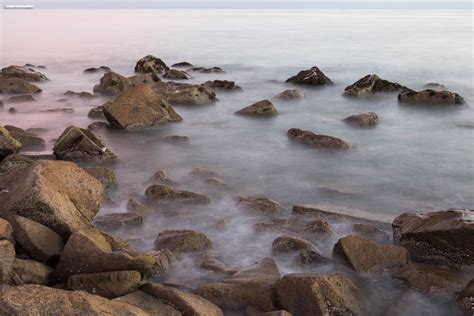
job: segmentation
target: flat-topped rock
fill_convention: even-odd
[[[24,80],[30,82],[43,82],[49,80],[45,75],[39,72],[27,67],[14,65],[12,65],[2,69],[0,73],[0,77],[8,79],[9,78],[16,78]]]
[[[381,78],[375,74],[370,74],[360,79],[351,85],[347,86],[344,91],[344,96],[359,97],[368,97],[377,95],[381,94],[392,93],[398,92],[407,88],[397,83],[388,81]]]
[[[107,66],[101,66],[97,67],[91,67],[84,70],[84,73],[89,73],[106,72],[110,72],[111,70],[111,68]]]
[[[172,104],[183,105],[200,105],[212,103],[216,101],[216,95],[214,91],[205,86],[201,85],[193,85],[189,87],[184,87],[179,89],[172,93],[170,93],[166,96],[166,100]]]
[[[191,63],[187,62],[179,62],[174,64],[173,63],[172,67],[184,67],[182,68],[186,67],[188,68],[190,67],[194,67]]]
[[[311,250],[315,249],[313,244],[310,242],[301,238],[296,237],[292,236],[285,235],[276,238],[272,243],[272,252],[275,254],[281,254],[295,252],[303,250]]]
[[[260,196],[236,196],[235,199],[237,205],[242,208],[249,212],[253,213],[257,213],[269,215],[273,215],[284,211],[284,207],[279,203],[273,200],[266,197]]]
[[[166,230],[159,233],[154,243],[156,249],[159,250],[163,249],[167,249],[173,252],[193,252],[208,249],[212,247],[212,242],[208,239],[206,235],[202,233],[190,230]]]
[[[128,226],[139,225],[143,223],[143,219],[142,215],[134,213],[112,213],[103,215],[95,217],[95,224],[100,227],[111,229],[120,228],[118,227]]]
[[[242,109],[234,113],[236,114],[245,116],[262,117],[266,117],[273,116],[278,114],[278,112],[273,104],[268,100],[263,100],[257,102]]]
[[[351,148],[351,144],[339,138],[327,135],[313,133],[313,132],[296,128],[291,128],[287,133],[288,137],[293,140],[299,143],[310,146],[314,148],[320,149],[341,150],[346,150]]]
[[[184,203],[205,204],[209,204],[210,200],[207,196],[192,192],[188,191],[180,190],[176,190],[168,186],[161,184],[154,184],[147,188],[145,194],[147,198],[156,202],[179,202]]]
[[[9,95],[14,94],[22,94],[20,95],[29,94],[34,94],[42,92],[42,91],[39,87],[24,80],[19,78],[4,78],[0,77],[0,94],[5,94]]]
[[[206,81],[203,85],[209,88],[214,90],[225,91],[242,91],[242,88],[235,83],[234,81],[224,80],[209,80],[211,81]]]
[[[85,100],[90,100],[97,97],[93,94],[88,92],[83,91],[81,92],[76,92],[68,90],[68,91],[65,92],[64,95],[70,97],[76,97]]]
[[[374,112],[368,112],[366,113],[362,113],[350,116],[345,118],[344,121],[350,125],[360,127],[370,127],[375,126],[379,123],[379,119],[377,114]]]
[[[169,69],[167,65],[159,58],[152,55],[147,55],[139,60],[136,64],[135,68],[135,72],[140,73],[158,73],[160,74],[165,72]]]
[[[398,96],[399,102],[414,105],[438,106],[461,105],[465,103],[464,99],[458,94],[453,92],[447,91],[438,91],[429,89],[420,91],[416,91],[408,89],[402,91]]]
[[[332,84],[332,82],[320,69],[316,67],[312,67],[311,69],[301,71],[296,75],[287,79],[286,82],[297,84],[308,85],[320,86],[325,85]]]
[[[6,101],[13,104],[20,103],[32,102],[36,102],[36,99],[31,95],[25,94],[27,95],[17,95],[9,97]]]

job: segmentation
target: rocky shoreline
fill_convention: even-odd
[[[456,208],[423,214],[405,213],[388,223],[309,205],[284,205],[267,197],[236,194],[223,175],[215,171],[196,168],[189,173],[189,179],[210,187],[231,199],[236,208],[251,220],[256,219],[253,227],[256,235],[277,235],[268,246],[272,257],[254,259],[255,264],[248,266],[231,266],[215,247],[216,241],[202,232],[189,229],[167,229],[155,233],[152,247],[140,247],[142,237],[124,240],[112,234],[117,228],[140,228],[155,212],[171,216],[216,203],[214,196],[186,190],[163,170],[159,170],[148,180],[146,190],[139,196],[130,196],[126,211],[97,216],[102,206],[109,202],[108,193],[119,181],[113,170],[102,165],[120,161],[121,153],[114,150],[96,132],[101,129],[133,132],[181,122],[183,118],[179,113],[179,106],[199,107],[216,102],[228,93],[245,93],[235,81],[211,80],[198,85],[184,82],[203,73],[224,73],[221,67],[196,67],[184,61],[170,67],[160,58],[148,55],[136,62],[134,76],[125,77],[104,66],[85,69],[83,74],[104,73],[92,93],[68,91],[62,97],[87,99],[105,98],[107,102],[91,109],[88,115],[101,120],[86,127],[68,126],[55,141],[52,154],[35,157],[24,153],[44,150],[45,142],[36,131],[8,125],[0,127],[0,315],[44,315],[67,314],[96,315],[399,315],[396,306],[415,306],[418,295],[445,302],[459,314],[474,315],[474,211]],[[461,96],[432,84],[426,90],[416,91],[373,74],[365,76],[346,88],[342,94],[349,98],[397,98],[401,105],[428,108],[459,106],[465,103]],[[277,95],[237,109],[234,118],[263,120],[280,114],[272,101],[294,102],[306,96],[294,86],[322,88],[334,82],[316,66],[299,72],[285,81],[293,87]],[[41,83],[51,81],[36,66],[11,66],[0,70],[1,107],[35,101],[34,96],[42,91]],[[286,138],[302,146],[331,153],[350,151],[354,146],[347,140],[295,127],[288,130]],[[375,112],[359,113],[340,119],[355,128],[372,128],[383,123]],[[399,289],[395,297],[385,297],[375,304],[373,283],[386,281],[395,283]],[[193,267],[206,274],[197,287],[178,277],[188,272],[181,267],[190,260]],[[188,136],[170,135],[161,141],[184,146],[189,142]],[[229,221],[222,217],[213,227],[225,231]],[[284,274],[282,262],[301,272]],[[330,249],[329,253],[320,249],[322,245]]]

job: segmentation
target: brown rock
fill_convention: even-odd
[[[42,285],[48,285],[52,269],[47,266],[36,261],[30,260],[23,260],[15,258],[11,280],[11,283],[15,285],[35,284]]]
[[[188,62],[179,62],[174,64],[173,63],[172,67],[192,67],[194,66],[190,63]]]
[[[110,72],[111,70],[111,68],[107,66],[101,66],[97,68],[94,67],[85,69],[84,72],[84,73],[88,73],[105,72]]]
[[[302,250],[313,250],[314,248],[313,244],[310,242],[301,238],[290,236],[284,235],[286,236],[281,236],[275,239],[272,244],[272,251],[274,254],[278,254],[296,252]]]
[[[134,199],[130,199],[127,204],[127,211],[129,211],[129,212],[142,215],[142,216],[145,215],[152,213],[153,211],[151,208],[139,202]]]
[[[205,234],[197,232],[190,230],[166,230],[159,233],[154,243],[156,249],[159,250],[163,249],[167,249],[175,253],[178,252],[190,252],[199,251],[207,249],[212,248],[212,243]]]
[[[278,112],[272,103],[268,100],[263,100],[258,102],[244,108],[234,113],[241,115],[247,116],[262,117],[274,116],[274,115],[278,114]]]
[[[472,279],[460,294],[458,297],[457,301],[458,303],[465,313],[466,316],[468,315],[472,315],[474,311],[474,279]]]
[[[147,84],[153,84],[153,83],[161,81],[157,75],[148,73],[146,74],[142,74],[129,77],[128,78],[129,82],[133,85],[131,86],[137,86]]]
[[[4,128],[9,131],[10,135],[22,144],[22,150],[43,150],[45,147],[45,142],[43,138],[38,137],[34,134],[17,127],[9,125],[5,125]]]
[[[204,204],[210,204],[210,199],[206,196],[188,191],[182,191],[176,190],[168,186],[160,184],[154,184],[147,188],[145,194],[147,198],[156,202],[179,202],[183,203]]]
[[[174,80],[186,80],[191,78],[191,74],[190,76],[187,72],[174,69],[170,69],[165,73],[163,77],[167,79]]]
[[[351,125],[361,127],[369,127],[377,125],[379,123],[379,119],[376,113],[374,112],[369,112],[367,113],[362,113],[350,116],[344,119],[345,122]]]
[[[212,170],[207,169],[203,168],[195,168],[189,172],[189,176],[190,175],[197,178],[203,178],[220,177],[220,175],[219,173]]]
[[[160,74],[165,72],[169,69],[167,65],[160,59],[156,57],[151,55],[147,55],[139,60],[136,65],[135,68],[135,72],[140,73],[160,73]]]
[[[339,240],[334,247],[333,252],[333,257],[352,268],[358,272],[366,272],[373,273],[396,268],[408,263],[410,261],[410,257],[408,251],[402,247],[391,245],[383,245],[372,242],[356,235],[349,235]]]
[[[204,180],[205,183],[216,188],[223,189],[228,189],[230,188],[228,184],[222,180],[218,178],[212,177],[213,178],[208,178]]]
[[[460,267],[474,264],[474,210],[452,209],[447,210],[423,214],[416,214],[406,213],[399,216],[393,221],[394,241],[400,245],[408,249],[414,261],[436,264],[440,264],[453,267]]]
[[[138,225],[143,224],[143,218],[141,215],[133,213],[112,213],[96,217],[95,222],[97,226],[109,229],[113,229],[125,226]]]
[[[319,134],[314,133],[310,131],[294,128],[290,128],[287,133],[288,137],[292,139],[297,142],[319,149],[344,150],[350,149],[351,145],[347,142],[341,139],[331,136]]]
[[[22,144],[11,135],[9,131],[5,128],[1,126],[0,127],[0,161],[7,156],[11,154],[15,154],[19,152],[22,146]]]
[[[95,85],[93,89],[94,94],[97,94],[107,96],[117,96],[121,94],[125,91],[129,89],[133,86],[129,79],[117,73],[113,72],[108,72],[103,75],[100,80],[99,84]]]
[[[188,70],[189,71],[193,72],[208,73],[221,73],[225,72],[222,68],[218,67],[212,67],[208,68],[202,67],[195,67]]]
[[[0,240],[7,240],[12,241],[12,236],[13,230],[11,224],[7,221],[5,220],[0,218]]]
[[[299,90],[295,89],[288,89],[284,91],[275,96],[275,98],[286,100],[303,99],[305,96],[303,92]]]
[[[265,197],[257,196],[239,196],[235,198],[235,199],[238,206],[248,211],[253,213],[257,213],[269,215],[273,215],[284,211],[284,207],[279,203],[275,201]]]
[[[34,102],[36,101],[33,96],[29,95],[15,95],[17,96],[12,96],[7,99],[7,102],[10,103],[21,103],[30,102]]]
[[[89,100],[95,98],[96,96],[91,93],[83,91],[81,92],[67,91],[63,94],[69,97],[77,97],[84,100]]]
[[[307,70],[301,71],[296,75],[287,79],[286,82],[295,83],[293,84],[316,85],[325,85],[332,84],[332,81],[320,70],[316,67],[312,67],[311,69]]]
[[[166,99],[169,102],[173,104],[186,105],[201,105],[211,103],[216,100],[216,96],[215,92],[204,86],[200,85],[196,86],[192,86],[184,89],[179,90],[176,92],[167,96]]]
[[[203,85],[213,90],[226,91],[242,91],[242,88],[235,83],[234,81],[222,80],[212,80],[210,81],[206,81]]]
[[[180,144],[189,143],[189,137],[185,136],[175,135],[169,135],[171,136],[166,136],[163,138],[166,142],[174,144]]]
[[[303,266],[322,265],[329,264],[332,260],[328,258],[323,256],[319,251],[312,249],[306,249],[301,251],[300,251],[297,258],[300,265]]]
[[[10,78],[8,79],[0,77],[0,94],[31,94],[40,93],[42,90],[38,87],[22,79],[16,78]]]
[[[15,250],[13,245],[10,241],[6,240],[0,240],[0,284],[4,284],[8,283],[12,274],[13,265],[15,260]]]
[[[439,91],[431,90],[415,91],[408,89],[402,91],[398,96],[399,102],[404,103],[416,105],[440,106],[453,105],[461,105],[465,103],[463,98],[459,94],[448,91]]]
[[[305,234],[313,234],[327,236],[331,236],[335,234],[330,224],[326,221],[320,219],[316,219],[305,223],[295,231]]]
[[[89,124],[87,128],[88,129],[92,131],[97,131],[102,129],[106,129],[110,127],[110,125],[108,123],[104,122],[94,122],[90,124]]]
[[[399,92],[399,91],[407,88],[397,83],[392,82],[382,79],[376,74],[371,74],[373,75],[368,75],[360,79],[351,85],[345,88],[344,95],[354,97],[365,97],[374,96],[379,94]]]
[[[156,298],[141,291],[137,291],[115,299],[114,300],[138,307],[147,312],[151,315],[158,316],[179,316],[184,315],[172,306],[167,304]]]
[[[98,106],[93,108],[89,111],[87,116],[90,118],[98,119],[102,119],[106,117],[104,116],[103,111],[103,106]]]
[[[105,189],[111,188],[112,187],[117,183],[117,179],[115,174],[112,169],[108,168],[100,167],[92,167],[88,168],[84,168],[84,170],[99,181],[101,182]]]
[[[15,65],[11,65],[2,69],[0,73],[0,77],[7,79],[12,78],[16,78],[24,80],[30,82],[43,82],[49,80],[45,75],[30,68]]]
[[[18,169],[24,168],[30,165],[33,161],[33,160],[22,155],[18,154],[11,154],[6,157],[3,160],[0,165],[0,173],[5,173],[13,169],[19,168]]]

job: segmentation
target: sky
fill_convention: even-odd
[[[215,8],[256,9],[260,8],[273,9],[368,9],[411,9],[415,8],[424,9],[472,9],[472,2],[469,0],[415,0],[411,1],[403,0],[339,0],[334,1],[322,0],[297,0],[293,1],[283,0],[179,0],[172,1],[168,0],[58,0],[0,0],[3,5],[8,4],[30,4],[35,6],[35,8],[108,8],[113,9],[168,8]]]

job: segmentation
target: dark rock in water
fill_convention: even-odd
[[[216,101],[216,96],[215,92],[205,86],[201,86],[192,86],[178,91],[170,95],[166,96],[166,100],[172,104],[189,105],[199,105],[208,104]]]
[[[106,72],[111,72],[111,68],[107,66],[101,66],[97,68],[93,67],[94,68],[88,68],[84,70],[84,73],[89,73]]]
[[[173,122],[180,122],[182,119],[168,103],[156,92],[148,85],[141,85],[128,90],[112,102],[106,103],[103,107],[103,112],[110,125],[115,128],[126,129],[134,129],[154,127],[162,123]]]
[[[10,114],[14,114],[17,113],[17,109],[13,107],[12,107],[8,109],[8,111]]]
[[[22,144],[22,150],[43,150],[45,147],[45,140],[33,134],[15,126],[6,125],[3,127],[10,132],[10,135]]]
[[[97,97],[88,92],[81,92],[67,91],[63,94],[70,97],[79,97],[80,99],[89,100],[94,98]]]
[[[380,229],[374,226],[361,224],[354,224],[352,229],[354,234],[361,236],[367,239],[377,243],[389,243],[390,239],[390,235],[387,232]]]
[[[467,315],[472,315],[472,312],[474,312],[474,279],[471,279],[471,280],[461,293],[459,295],[457,299],[457,301],[459,305]]]
[[[275,98],[286,100],[302,99],[305,97],[304,93],[299,90],[295,89],[288,89],[284,91],[275,96]]]
[[[222,180],[218,178],[214,177],[212,177],[204,180],[205,183],[216,188],[223,189],[228,189],[230,188],[228,184]]]
[[[174,69],[170,69],[165,73],[163,77],[167,79],[174,80],[186,80],[191,78],[191,77],[187,72]]]
[[[295,232],[301,233],[304,234],[313,234],[318,235],[322,237],[329,237],[334,235],[335,233],[332,228],[330,224],[326,221],[320,219],[316,219],[308,222],[303,223],[300,227],[295,227]],[[294,223],[290,221],[290,225]]]
[[[90,118],[100,119],[101,118],[105,118],[104,114],[103,113],[103,106],[98,106],[93,108],[89,111],[87,116]]]
[[[220,177],[221,175],[219,173],[212,170],[207,169],[197,167],[199,168],[195,168],[189,172],[189,176],[190,175],[197,178],[203,178],[216,177]]]
[[[234,81],[222,80],[212,80],[210,81],[206,81],[203,85],[209,88],[214,90],[233,91],[242,91],[242,88],[235,83]]]
[[[107,272],[87,274],[83,274],[73,275],[68,278],[67,285],[68,289],[74,291],[83,291],[111,299],[135,292],[139,289],[141,282],[141,276],[139,272],[135,271],[115,271],[113,272]]]
[[[382,79],[376,74],[371,74],[373,75],[368,75],[360,79],[351,85],[346,87],[344,93],[345,96],[358,97],[363,97],[374,96],[379,94],[399,92],[399,91],[407,88],[397,83],[392,82]]]
[[[68,113],[73,113],[74,111],[74,109],[72,108],[51,108],[49,109],[43,110],[40,112],[44,112],[61,113],[59,112]]]
[[[448,210],[422,214],[405,213],[396,218],[393,222],[394,241],[398,244],[408,249],[414,261],[445,265],[450,267],[457,268],[474,264],[474,210],[456,209],[450,209]]]
[[[20,285],[30,284],[47,285],[49,284],[50,275],[53,270],[49,267],[36,261],[32,260],[24,260],[15,258],[12,276],[11,279],[11,283],[17,286]]]
[[[119,95],[133,86],[129,79],[117,73],[113,72],[108,72],[103,75],[100,80],[100,83],[94,86],[93,90],[94,94],[97,94],[107,96],[115,96]]]
[[[11,154],[15,154],[19,152],[22,146],[22,144],[17,140],[11,134],[5,127],[1,126],[0,127],[0,161],[7,156]]]
[[[175,135],[169,135],[171,136],[166,136],[163,138],[166,142],[174,144],[178,144],[189,143],[189,137],[185,136]]]
[[[281,236],[275,239],[272,243],[272,250],[273,254],[280,254],[296,252],[303,250],[313,250],[315,249],[312,243],[308,241],[301,238],[285,235],[286,236]]]
[[[235,273],[230,277],[220,282],[204,284],[197,288],[196,293],[221,307],[236,309],[246,306],[251,306],[266,312],[272,311],[276,309],[276,303],[274,299],[274,286],[280,279],[280,272],[274,260],[270,258],[264,258],[256,264]]]
[[[417,105],[437,106],[457,105],[461,105],[465,103],[463,98],[459,94],[448,91],[439,91],[431,90],[415,91],[407,89],[402,91],[398,96],[399,102],[408,104]]]
[[[3,102],[4,101],[0,100],[0,108],[3,108],[4,106]]]
[[[24,168],[11,170],[0,177],[0,187],[5,191],[0,194],[0,217],[18,215],[29,218],[53,230],[65,239],[73,232],[90,227],[93,219],[98,211],[104,198],[104,189],[101,183],[74,163],[61,161],[38,160],[33,162]]]
[[[235,113],[235,114],[247,116],[260,117],[266,117],[273,116],[278,114],[278,112],[272,103],[268,100],[262,100],[244,108],[236,112]]]
[[[342,274],[297,273],[285,275],[276,285],[276,292],[277,298],[281,305],[293,315],[304,316],[353,315],[366,315],[366,308],[362,305],[364,301],[362,298],[361,287],[357,282],[350,277]]]
[[[323,265],[331,263],[331,259],[328,258],[323,256],[320,252],[314,249],[305,249],[301,251],[300,251],[298,255],[298,260],[300,265],[304,267],[304,266],[308,266]]]
[[[96,162],[102,163],[105,162],[112,162],[117,160],[117,157],[113,151],[96,135],[92,131],[71,126],[64,131],[56,142],[53,149],[55,155],[60,159],[73,161]]]
[[[260,214],[273,215],[284,211],[284,207],[279,203],[268,198],[260,196],[239,196],[235,198],[235,200],[237,205],[242,208],[248,211],[248,212]]]
[[[207,249],[212,248],[212,243],[205,234],[197,232],[190,230],[166,230],[159,233],[154,243],[156,250],[168,249],[174,253],[181,252],[190,252],[201,251]]]
[[[0,77],[0,94],[33,94],[43,92],[40,88],[22,79],[18,78],[4,78]]]
[[[333,257],[338,260],[347,265],[358,272],[366,272],[373,273],[382,272],[386,270],[391,270],[402,266],[406,264],[410,261],[410,256],[408,252],[405,248],[399,246],[378,244],[365,239],[357,235],[349,235],[339,240],[334,247],[333,252]]]
[[[362,113],[350,116],[344,119],[345,122],[351,125],[361,127],[369,127],[377,125],[379,121],[378,115],[374,112],[369,112],[365,113]]]
[[[87,172],[102,183],[105,189],[111,188],[112,187],[117,183],[117,179],[115,174],[112,169],[101,167],[91,167],[89,168],[85,168],[83,169]]]
[[[419,290],[443,295],[450,296],[461,291],[467,283],[468,279],[467,277],[468,273],[456,270],[451,270],[446,267],[420,263],[410,263],[398,269],[394,275],[394,277],[407,283],[411,286]]]
[[[313,132],[296,128],[291,128],[287,133],[288,137],[289,137],[297,142],[319,149],[344,150],[350,149],[351,145],[347,142],[341,139],[331,136],[313,133]]]
[[[307,70],[301,71],[296,75],[287,79],[286,82],[297,84],[310,85],[314,85],[318,86],[332,84],[332,82],[320,69],[316,67],[312,67],[311,69]]]
[[[150,178],[149,182],[154,183],[158,183],[163,184],[168,186],[172,186],[177,185],[177,183],[171,179],[167,173],[163,170],[159,170]]]
[[[138,86],[144,84],[152,84],[156,82],[160,82],[161,80],[156,74],[148,73],[146,74],[141,74],[133,76],[127,78],[132,85],[133,86]]]
[[[1,270],[0,277],[0,284],[8,284],[13,270],[13,266],[15,259],[15,249],[12,243],[8,240],[0,240],[0,272]],[[0,309],[1,311],[1,306]]]
[[[9,103],[21,103],[30,102],[34,102],[36,101],[34,97],[30,95],[17,95],[11,97],[6,100]]]
[[[104,122],[94,122],[90,124],[89,124],[87,128],[88,129],[92,131],[98,131],[96,130],[106,129],[110,127],[110,125],[108,123]]]
[[[173,67],[193,67],[193,65],[191,63],[187,62],[178,62],[180,63],[176,63],[171,66]]]
[[[204,204],[210,204],[210,199],[206,196],[188,191],[182,191],[176,190],[170,187],[165,185],[156,184],[147,188],[145,194],[148,198],[154,201],[161,202],[179,202],[183,203]]]
[[[11,65],[11,66],[3,68],[0,73],[0,77],[7,79],[11,78],[15,78],[22,79],[29,82],[43,82],[49,80],[45,75],[32,69],[15,65]]]
[[[424,85],[424,88],[428,89],[441,90],[447,90],[446,86],[443,85],[438,83],[429,83]]]
[[[151,55],[147,55],[139,60],[136,65],[135,68],[135,72],[140,73],[158,73],[160,74],[165,72],[169,70],[168,66],[160,59],[156,57]]]
[[[141,203],[134,199],[130,199],[128,202],[126,207],[127,211],[133,213],[143,215],[141,216],[146,215],[152,213],[153,211],[151,208],[142,203]]]
[[[0,165],[0,173],[5,173],[12,169],[16,169],[17,168],[19,169],[24,168],[30,165],[33,161],[33,160],[22,155],[18,154],[10,154],[4,158]]]
[[[187,70],[192,72],[209,73],[221,73],[225,72],[222,68],[218,67],[212,67],[208,68],[202,67],[195,67]]]
[[[135,225],[139,225],[143,223],[143,218],[141,215],[132,213],[113,213],[109,214],[103,215],[95,217],[95,224],[99,227],[111,229],[117,228],[125,226]]]

